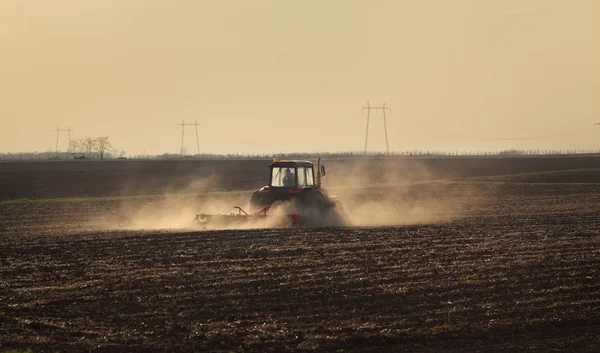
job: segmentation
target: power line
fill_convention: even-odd
[[[184,145],[185,127],[188,126],[194,126],[195,128],[196,139],[197,145],[197,151],[198,157],[200,154],[199,143],[198,126],[202,126],[197,121],[197,120],[193,123],[187,123],[182,119],[180,124],[177,125],[182,127],[182,135],[180,153],[183,157],[184,153]]]
[[[366,109],[367,113],[366,132],[364,154],[366,155],[367,151],[368,139],[369,132],[370,114],[371,110],[377,111],[380,110],[383,112],[384,128],[386,144],[386,152],[389,156],[389,147],[387,129],[386,115],[386,111],[392,112],[390,108],[386,107],[385,102],[380,106],[371,106],[369,102],[367,102],[367,107],[362,108],[363,114]]]

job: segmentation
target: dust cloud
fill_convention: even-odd
[[[122,201],[116,214],[111,217],[106,223],[109,229],[131,230],[144,229],[198,229],[193,221],[196,214],[201,213],[228,213],[233,212],[233,206],[245,207],[250,195],[250,191],[227,192],[219,191],[218,175],[209,175],[190,180],[185,185],[177,184],[165,189],[163,193],[159,195],[135,198]]]
[[[441,175],[431,170],[421,163],[406,163],[402,160],[360,160],[350,162],[346,161],[328,166],[328,174],[324,179],[324,184],[333,196],[338,200],[341,207],[340,211],[347,226],[365,227],[370,226],[391,226],[430,223],[446,222],[470,215],[472,210],[487,200],[487,195],[474,185],[452,179],[452,175]]]
[[[198,214],[221,215],[238,215],[233,206],[240,206],[250,214],[249,200],[253,190],[239,191],[223,191],[218,182],[219,178],[214,175],[193,180],[185,187],[177,185],[177,193],[169,193],[145,199],[127,200],[122,203],[117,218],[106,223],[113,229],[232,229],[285,227],[291,225],[289,213],[298,213],[302,218],[302,225],[306,227],[359,227],[392,226],[429,223],[448,222],[468,215],[470,210],[487,198],[482,192],[471,185],[441,178],[423,166],[413,163],[408,167],[400,161],[388,161],[381,163],[358,161],[334,162],[328,165],[327,174],[323,179],[323,184],[335,205],[332,209],[325,211],[310,208],[299,210],[290,203],[278,203],[271,208],[267,217],[230,217],[226,219],[213,216],[208,223],[194,224],[194,217]]]

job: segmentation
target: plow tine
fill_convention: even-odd
[[[238,206],[233,206],[235,207],[233,208],[238,210],[238,215],[241,215],[242,213],[247,216],[248,214],[247,212],[242,209],[242,208]]]

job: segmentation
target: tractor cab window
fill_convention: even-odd
[[[302,188],[306,186],[306,180],[305,167],[299,167],[297,168],[298,174],[298,187]]]
[[[314,180],[313,171],[312,167],[308,167],[307,169],[306,167],[306,185],[309,186],[313,186],[314,184]]]
[[[292,187],[296,186],[296,177],[295,168],[291,167],[272,167],[272,173],[271,186],[276,187]]]

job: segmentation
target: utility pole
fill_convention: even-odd
[[[364,154],[367,155],[368,138],[369,130],[370,114],[371,110],[377,111],[380,110],[383,112],[384,128],[386,144],[386,152],[389,156],[389,146],[387,130],[386,111],[392,112],[390,108],[386,107],[385,102],[380,106],[371,106],[369,102],[367,102],[367,106],[362,109],[364,114],[365,109],[367,112],[367,121],[366,128],[365,145]]]
[[[195,128],[196,139],[197,145],[197,151],[198,157],[200,154],[199,143],[198,126],[202,126],[196,120],[195,123],[187,123],[182,119],[180,124],[177,125],[182,127],[182,135],[180,153],[183,157],[184,153],[184,137],[185,127],[188,126],[194,126]]]
[[[198,129],[198,123],[196,119],[195,124],[195,131],[196,135],[197,147],[198,159],[200,156],[199,142]]]
[[[184,138],[185,126],[185,122],[182,118],[182,123],[179,125],[182,126],[182,135],[181,142],[180,153],[182,157],[184,154],[183,148],[184,146]]]
[[[69,125],[68,129],[59,129],[59,127],[57,127],[55,131],[56,133],[56,142],[55,151],[58,158],[58,150],[59,138],[59,134],[61,131],[64,132],[68,132],[69,149],[70,149],[71,143],[71,131],[73,131]]]

